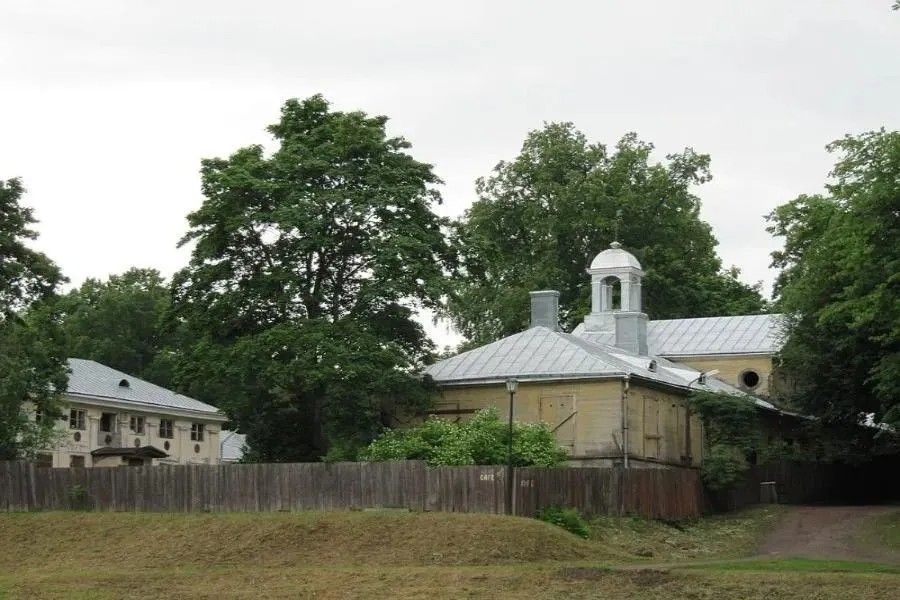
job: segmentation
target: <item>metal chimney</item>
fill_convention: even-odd
[[[559,331],[559,300],[560,292],[555,290],[530,291],[531,307],[531,316],[530,327],[542,326],[555,331]]]

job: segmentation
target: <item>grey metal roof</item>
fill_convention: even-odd
[[[224,462],[236,462],[240,461],[244,454],[244,450],[246,446],[246,436],[236,432],[222,429],[220,433],[221,460]]]
[[[522,380],[535,379],[566,379],[622,376],[626,374],[669,385],[685,388],[693,383],[695,388],[700,386],[695,383],[701,372],[686,365],[677,364],[660,357],[633,355],[619,348],[595,343],[575,335],[552,331],[544,327],[533,327],[525,331],[436,363],[424,371],[440,384],[466,384],[496,382],[512,377]],[[742,394],[739,390],[711,377],[707,388]],[[650,368],[651,360],[656,362],[655,371]]]
[[[425,371],[437,381],[457,381],[531,376],[535,377],[587,375],[620,372],[617,368],[602,357],[584,348],[584,342],[543,327],[535,327],[433,364]]]
[[[671,356],[688,356],[730,354],[776,353],[782,346],[782,315],[776,314],[681,319],[649,321],[647,328],[649,353],[654,355]],[[579,325],[572,334],[599,344],[614,344],[615,332],[585,332],[583,325]]]
[[[71,358],[67,360],[70,370],[67,393],[75,395],[81,395],[142,405],[207,413],[211,416],[221,416],[217,408],[194,399],[177,393],[91,360]],[[128,382],[128,387],[119,384],[124,380]]]

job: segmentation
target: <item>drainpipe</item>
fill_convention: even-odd
[[[685,456],[688,468],[693,466],[691,431],[691,416],[690,403],[689,398],[684,402],[685,412]]]
[[[622,455],[623,459],[623,465],[625,469],[629,469],[628,442],[628,396],[630,385],[630,374],[625,374],[622,382],[621,405],[621,410],[622,420],[621,424],[623,445]]]

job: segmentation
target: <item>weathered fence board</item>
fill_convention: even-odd
[[[504,466],[428,467],[421,461],[374,463],[339,463],[257,464],[58,469],[40,468],[21,462],[0,462],[0,511],[59,510],[77,508],[112,511],[204,512],[230,512],[322,510],[396,507],[419,511],[506,513],[506,470]],[[532,516],[549,505],[572,506],[587,515],[632,514],[655,518],[682,519],[700,515],[702,495],[697,471],[683,469],[663,470],[584,468],[518,468],[513,475],[515,515]]]
[[[774,482],[779,502],[791,504],[826,503],[874,503],[900,500],[900,478],[895,476],[900,470],[900,455],[876,456],[861,464],[841,464],[808,462],[776,461],[763,465],[752,465],[741,483],[730,491],[712,495],[708,500],[717,509],[734,509],[760,502],[760,485],[764,482]]]

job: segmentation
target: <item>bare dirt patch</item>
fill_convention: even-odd
[[[900,552],[865,542],[866,533],[874,520],[900,509],[889,506],[801,506],[788,509],[777,526],[764,540],[759,549],[760,556],[775,557],[795,557],[870,561],[900,565]]]

